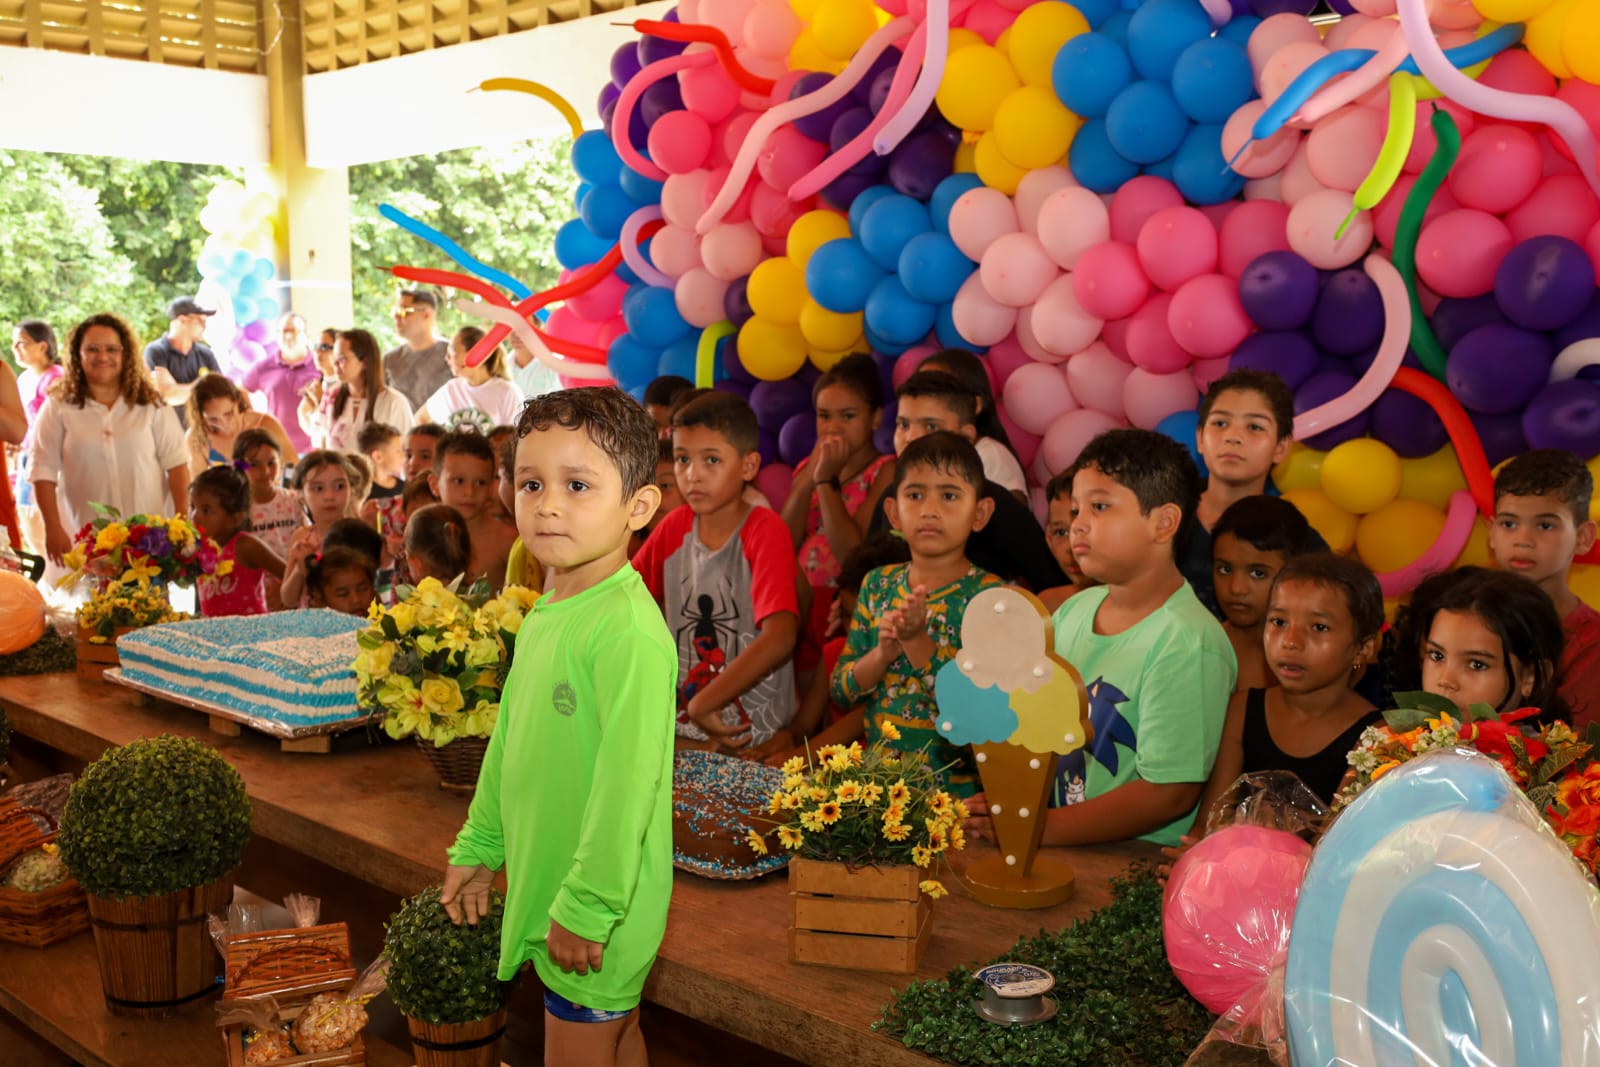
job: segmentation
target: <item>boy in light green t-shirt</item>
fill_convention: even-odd
[[[619,390],[581,387],[530,400],[518,424],[515,510],[520,537],[549,575],[549,588],[520,628],[515,658],[467,820],[450,852],[441,901],[455,921],[473,923],[486,912],[495,870],[503,866],[508,877],[499,976],[508,980],[529,960],[546,986],[545,1063],[641,1066],[648,1062],[636,1008],[664,933],[672,883],[671,796],[677,653],[660,612],[626,555],[630,537],[650,519],[661,499],[655,482],[656,432],[648,415]]]

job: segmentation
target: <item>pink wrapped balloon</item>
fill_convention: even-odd
[[[1152,429],[1170,414],[1194,409],[1199,401],[1199,394],[1192,377],[1186,370],[1167,374],[1156,374],[1141,368],[1134,368],[1123,383],[1123,407],[1129,422],[1141,429]]]
[[[1293,833],[1246,824],[1234,824],[1215,831],[1182,856],[1174,866],[1166,888],[1163,906],[1163,938],[1169,963],[1180,982],[1208,1010],[1220,1014],[1244,1004],[1246,1018],[1267,988],[1269,975],[1287,951],[1292,919],[1313,848]]]
[[[1247,53],[1258,81],[1263,70],[1273,56],[1286,46],[1297,43],[1321,44],[1322,38],[1318,28],[1302,15],[1285,12],[1264,19],[1251,33],[1246,46]]]
[[[1325,187],[1353,193],[1365,179],[1376,161],[1384,141],[1387,124],[1386,117],[1373,109],[1359,106],[1348,106],[1325,116],[1315,124],[1307,139],[1307,161],[1313,175]]]
[[[1003,305],[1020,308],[1033,304],[1058,276],[1060,270],[1034,234],[1020,231],[1003,235],[991,243],[983,255],[978,273],[989,296]]]
[[[1252,129],[1266,109],[1266,101],[1255,99],[1240,106],[1225,123],[1221,141],[1222,154],[1236,173],[1250,179],[1262,178],[1278,173],[1286,166],[1299,146],[1302,136],[1299,130],[1285,126],[1266,139],[1253,140]]]
[[[1062,414],[1077,409],[1078,405],[1071,393],[1063,371],[1054,365],[1035,362],[1017,369],[1008,380],[1003,391],[1003,400],[1006,412],[1021,428],[1035,434],[1044,434]]]
[[[1006,413],[1002,405],[997,407],[997,414],[1011,444],[1014,453],[1025,470],[1038,458],[1042,437],[1027,432],[1015,424]]]
[[[1074,396],[1084,407],[1096,410],[1120,420],[1124,416],[1123,399],[1124,383],[1133,369],[1132,365],[1118,358],[1104,342],[1097,342],[1084,350],[1075,354],[1066,365],[1069,386]]]
[[[758,0],[745,17],[743,35],[746,47],[754,54],[764,58],[781,60],[787,57],[796,37],[804,26],[785,0]]]
[[[1133,245],[1147,220],[1158,212],[1167,208],[1184,206],[1185,201],[1175,185],[1163,178],[1144,174],[1121,185],[1112,198],[1109,213],[1111,239]]]
[[[705,193],[712,173],[704,168],[685,173],[669,175],[664,181],[661,192],[661,205],[664,219],[668,224],[693,230],[703,210]]]
[[[683,70],[679,75],[680,89],[685,106],[712,123],[719,123],[730,116],[739,105],[740,93],[738,86],[719,64],[706,65]]]
[[[1462,298],[1481,295],[1493,289],[1496,269],[1514,244],[1509,228],[1498,218],[1485,212],[1463,208],[1443,214],[1422,228],[1418,243],[1416,259],[1418,273],[1422,281],[1441,296]]]
[[[1394,186],[1373,211],[1374,234],[1383,247],[1392,249],[1400,217],[1403,212],[1406,200],[1417,179],[1412,174],[1401,174]],[[1442,215],[1460,209],[1459,205],[1449,191],[1448,185],[1442,185],[1431,199],[1424,217],[1424,226]]]
[[[1255,259],[1269,251],[1288,251],[1289,247],[1286,232],[1289,207],[1278,200],[1252,200],[1246,202],[1229,215],[1219,229],[1219,265],[1222,273],[1236,280]]]
[[[821,162],[827,152],[827,147],[806,137],[791,126],[784,126],[775,131],[767,140],[756,159],[756,168],[763,182],[777,190],[785,190]]]
[[[1284,46],[1274,53],[1258,73],[1257,82],[1262,98],[1270,103],[1283,93],[1306,69],[1329,54],[1327,48],[1321,43],[1295,42]]]
[[[651,160],[670,175],[686,174],[704,165],[712,148],[712,132],[710,126],[702,116],[687,110],[676,110],[661,116],[650,129],[647,142]]]
[[[1151,216],[1139,231],[1136,248],[1146,276],[1160,289],[1171,293],[1191,279],[1216,270],[1219,252],[1217,230],[1206,215],[1193,207],[1175,206],[1165,208]]]
[[[1316,267],[1323,269],[1335,269],[1347,266],[1359,260],[1371,247],[1373,236],[1371,212],[1356,211],[1340,237],[1334,237],[1353,207],[1353,194],[1340,190],[1322,190],[1304,198],[1292,206],[1288,220],[1287,233],[1291,249]]]
[[[989,295],[978,273],[974,272],[966,280],[956,294],[952,306],[952,319],[959,334],[971,344],[980,347],[997,343],[1011,334],[1017,323],[1018,309],[999,303]]]
[[[1449,171],[1448,182],[1452,193],[1462,206],[1494,214],[1502,214],[1515,207],[1528,197],[1539,184],[1543,171],[1543,158],[1539,145],[1532,134],[1515,126],[1501,123],[1481,126],[1464,139],[1459,158]]]
[[[1149,292],[1149,281],[1140,265],[1137,252],[1132,245],[1113,239],[1085,251],[1072,275],[1074,292],[1080,305],[1089,313],[1105,320],[1119,319],[1130,315],[1144,302]]]
[[[1065,358],[1086,348],[1097,339],[1103,326],[1103,321],[1084,310],[1075,297],[1071,276],[1062,275],[1049,284],[1031,307],[1024,309],[1022,314],[1028,317],[1033,335],[1046,351],[1059,358]]]
[[[1121,426],[1120,420],[1093,409],[1080,409],[1062,414],[1049,427],[1043,438],[1037,459],[1048,471],[1052,477],[1071,466],[1083,449],[1093,438],[1106,431]]]
[[[1040,204],[1036,220],[1036,227],[1039,238],[1046,251],[1062,269],[1073,270],[1084,251],[1110,239],[1110,215],[1106,205],[1099,195],[1081,186],[1058,188]]]
[[[1167,319],[1173,337],[1184,350],[1199,358],[1217,358],[1231,353],[1254,329],[1253,323],[1242,306],[1236,282],[1220,274],[1207,274],[1189,280],[1173,295]]]
[[[1005,384],[1016,370],[1032,361],[1013,337],[1008,337],[990,346],[987,355],[987,367],[993,380],[996,391],[1002,391]]]
[[[1418,101],[1412,143],[1402,170],[1408,174],[1419,174],[1437,151],[1437,138],[1431,127],[1431,115],[1435,108],[1447,111],[1455,121],[1462,138],[1470,136],[1476,126],[1477,119],[1473,112],[1447,99]],[[1501,55],[1526,55],[1513,51]]]
[[[1231,355],[1209,359],[1197,360],[1190,366],[1190,372],[1197,389],[1203,393],[1210,385],[1230,371]]]
[[[1316,178],[1310,167],[1309,145],[1307,140],[1302,139],[1294,154],[1281,172],[1280,193],[1282,201],[1291,208],[1307,197],[1326,188]]]
[[[675,304],[682,318],[696,329],[703,329],[725,318],[724,298],[730,282],[711,275],[705,267],[693,268],[679,278],[674,289]]]
[[[1004,235],[1017,232],[1020,228],[1015,208],[1010,198],[998,190],[986,187],[968,190],[952,204],[949,217],[949,235],[960,251],[970,259],[980,261],[991,244]]]
[[[1129,355],[1135,365],[1158,374],[1165,374],[1182,370],[1190,365],[1192,357],[1175,339],[1168,323],[1168,313],[1174,297],[1168,293],[1156,293],[1130,318],[1126,340]]]
[[[726,282],[731,282],[750,273],[761,260],[763,253],[761,235],[752,223],[747,222],[723,222],[699,239],[699,257],[712,276]],[[693,231],[679,229],[677,233],[685,233],[693,238]],[[673,241],[681,240],[675,235]]]
[[[1529,197],[1504,217],[1514,241],[1518,243],[1535,236],[1553,235],[1562,236],[1582,245],[1589,230],[1600,217],[1600,202],[1580,175],[1573,173],[1546,177]]]
[[[650,259],[659,270],[672,277],[678,277],[695,267],[701,265],[701,239],[693,232],[692,225],[687,228],[668,224],[649,240]],[[748,268],[729,276],[729,280],[749,271],[754,265],[753,261]]]
[[[627,291],[627,284],[613,272],[603,276],[599,282],[586,291],[569,297],[564,305],[580,317],[593,322],[605,322],[619,313],[622,300]],[[562,272],[564,282],[566,272]]]
[[[1013,199],[1020,226],[1028,232],[1039,232],[1039,216],[1044,202],[1056,192],[1063,189],[1079,187],[1077,181],[1065,166],[1054,165],[1031,170],[1019,183]]]

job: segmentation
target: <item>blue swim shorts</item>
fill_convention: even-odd
[[[563,1021],[588,1024],[613,1022],[625,1018],[632,1011],[606,1011],[589,1008],[575,1003],[547,989],[544,994],[544,1003],[546,1011],[556,1018]]]

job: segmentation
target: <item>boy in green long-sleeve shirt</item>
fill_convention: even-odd
[[[615,388],[579,388],[530,400],[520,419],[514,470],[516,520],[523,542],[549,575],[549,589],[528,615],[517,638],[517,651],[467,820],[449,854],[442,901],[454,921],[473,923],[486,912],[494,872],[503,866],[508,878],[499,977],[509,979],[529,960],[546,986],[546,1064],[643,1066],[647,1061],[636,1008],[664,933],[672,882],[671,797],[677,653],[659,609],[626,555],[630,536],[648,522],[661,500],[655,481],[656,429],[647,413]]]

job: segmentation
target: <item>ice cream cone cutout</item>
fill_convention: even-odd
[[[972,863],[964,876],[973,897],[994,907],[1047,908],[1070,898],[1073,890],[1073,870],[1058,858],[1038,856],[1045,815],[1058,758],[1085,746],[1092,738],[1085,687],[1077,671],[1053,652],[1054,628],[1049,613],[1032,594],[1011,586],[985,589],[968,604],[961,625],[962,648],[936,675],[937,728],[949,743],[973,745],[998,844],[999,855]]]

